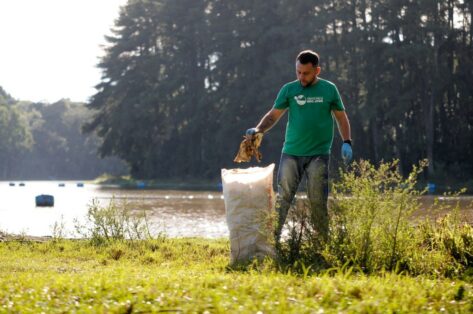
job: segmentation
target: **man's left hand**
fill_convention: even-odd
[[[343,161],[347,164],[351,162],[352,160],[353,154],[351,145],[352,144],[347,141],[345,141],[342,146],[341,150],[341,154]]]

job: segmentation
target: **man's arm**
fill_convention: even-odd
[[[349,121],[345,111],[340,111],[334,110],[332,111],[336,119],[340,135],[341,135],[343,141],[350,140],[351,140],[351,130]]]
[[[266,114],[261,120],[255,129],[255,132],[260,133],[264,133],[268,131],[274,126],[287,110],[288,109],[274,109],[274,108],[267,112]]]

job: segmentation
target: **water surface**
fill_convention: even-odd
[[[9,182],[0,182],[0,230],[15,234],[25,234],[35,236],[44,236],[51,235],[55,223],[63,223],[69,236],[74,236],[74,219],[84,220],[89,205],[94,198],[102,205],[108,205],[112,199],[119,203],[126,203],[128,207],[138,210],[145,210],[151,222],[152,230],[154,234],[162,232],[172,237],[202,236],[212,238],[229,236],[225,218],[224,202],[221,192],[160,190],[104,188],[100,186],[85,183],[83,187],[78,187],[77,182],[25,181],[25,186],[19,186],[17,181],[14,186],[9,186]],[[49,194],[54,196],[55,200],[54,207],[36,207],[34,197],[41,194]],[[65,187],[60,187],[58,183],[64,183]]]
[[[50,181],[24,181],[25,186],[19,186],[19,182],[15,182],[15,186],[9,186],[9,182],[0,182],[0,231],[4,231],[14,234],[25,234],[35,236],[51,236],[54,223],[63,223],[67,237],[75,237],[74,218],[83,221],[90,203],[95,199],[102,205],[107,205],[113,198],[117,202],[126,202],[130,208],[138,210],[145,210],[150,221],[153,235],[161,232],[171,237],[192,237],[196,236],[210,238],[228,237],[229,233],[226,221],[224,203],[222,193],[213,191],[150,190],[136,189],[121,189],[110,187],[104,187],[85,183],[83,187],[78,187],[77,182],[71,181],[64,182]],[[440,197],[440,203],[449,205],[459,202],[462,214],[467,222],[473,223],[473,196],[463,196],[458,198],[446,198]],[[423,196],[421,200],[422,208],[414,216],[419,217],[435,217],[444,215],[448,212],[444,210],[433,212],[428,210],[434,202],[434,196]],[[35,207],[35,195],[50,194],[55,197],[55,207]],[[60,187],[59,183],[64,183],[64,187]]]

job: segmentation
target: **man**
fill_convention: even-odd
[[[271,129],[287,110],[289,114],[284,143],[278,171],[278,193],[276,207],[279,216],[275,234],[277,243],[279,243],[282,228],[284,224],[290,207],[303,176],[307,175],[307,192],[311,210],[311,218],[313,225],[322,241],[326,241],[328,237],[329,222],[327,206],[328,192],[328,168],[329,156],[333,139],[333,117],[335,117],[343,142],[341,153],[342,159],[346,162],[351,161],[352,157],[350,124],[343,104],[336,86],[332,83],[319,77],[321,71],[318,54],[310,50],[306,50],[299,53],[296,59],[296,70],[297,80],[285,84],[279,92],[272,109],[264,116],[256,127],[247,130],[246,135],[250,139],[257,133],[264,133]]]

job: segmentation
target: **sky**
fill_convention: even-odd
[[[95,92],[94,86],[100,82],[101,72],[97,67],[99,57],[104,54],[102,46],[106,43],[104,36],[111,34],[111,29],[119,15],[119,7],[126,4],[126,0],[0,0],[0,86],[15,99],[52,103],[63,98],[67,98],[73,101],[86,102]]]

